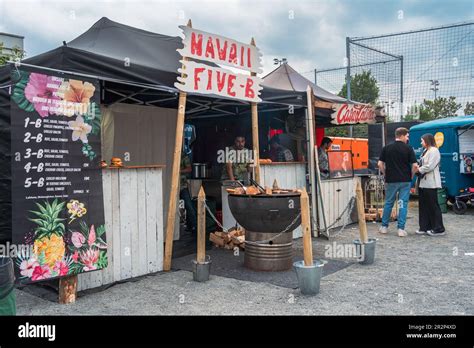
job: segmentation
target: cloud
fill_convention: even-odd
[[[246,42],[253,36],[264,55],[264,73],[274,70],[273,59],[285,57],[296,70],[306,73],[306,77],[313,79],[312,69],[342,66],[345,55],[345,37],[371,35],[383,32],[394,32],[446,23],[444,17],[452,18],[455,14],[460,20],[473,18],[472,6],[470,13],[468,1],[459,0],[450,2],[451,6],[442,12],[429,6],[430,0],[423,7],[419,1],[376,1],[372,0],[340,1],[239,0],[224,1],[208,0],[186,1],[156,0],[112,0],[54,1],[0,0],[0,30],[25,36],[25,47],[30,57],[61,45],[62,41],[69,41],[88,29],[91,25],[104,16],[118,22],[150,31],[170,35],[179,35],[178,25],[183,24],[191,17],[195,27]],[[404,19],[398,19],[398,10],[404,10]]]

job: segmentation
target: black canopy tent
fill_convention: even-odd
[[[176,50],[182,47],[181,38],[168,36],[139,29],[115,22],[103,17],[88,30],[75,39],[55,49],[21,61],[22,66],[29,66],[54,69],[58,72],[65,72],[96,77],[101,81],[103,91],[103,104],[110,105],[119,102],[123,102],[172,108],[177,106],[178,91],[174,86],[180,65],[180,55]],[[186,113],[195,117],[199,115],[216,116],[247,113],[250,108],[248,104],[215,96],[188,95],[189,104]],[[299,107],[305,106],[304,94],[268,87],[261,92],[264,103],[260,104],[259,112],[274,109],[276,104],[290,104]],[[2,67],[0,71],[0,80],[2,85],[8,84],[10,72],[8,67]]]

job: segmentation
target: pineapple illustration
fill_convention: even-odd
[[[65,219],[59,217],[61,212],[65,205],[65,201],[60,203],[56,199],[51,203],[45,200],[44,204],[36,203],[39,210],[31,210],[30,212],[37,216],[31,219],[30,220],[37,224],[35,231],[34,253],[39,256],[44,252],[44,258],[45,262],[49,267],[53,267],[57,261],[59,261],[63,259],[65,252],[65,245],[63,237],[65,230],[65,225],[62,223]]]

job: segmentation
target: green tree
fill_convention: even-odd
[[[366,103],[376,105],[379,97],[379,89],[376,78],[372,75],[370,69],[359,74],[355,74],[351,79],[351,100],[363,103]],[[353,137],[366,138],[368,137],[368,132],[367,125],[353,125]],[[337,127],[329,129],[326,133],[330,136],[334,136],[347,137],[349,134],[348,128]],[[338,95],[347,99],[347,85],[345,81]]]
[[[456,116],[457,111],[462,107],[462,104],[456,102],[456,97],[450,96],[449,98],[439,97],[434,100],[427,100],[425,99],[419,108],[419,119],[425,121],[454,116]]]
[[[379,97],[379,89],[376,78],[372,75],[370,69],[354,76],[351,80],[351,100],[363,103],[369,103],[375,105]],[[342,97],[347,98],[347,86],[346,81],[338,95]]]
[[[3,42],[0,42],[0,66],[7,64],[8,61],[15,61],[18,59],[20,60],[24,58],[26,54],[24,50],[23,50],[18,47],[14,47],[11,49],[11,53],[8,54],[3,52],[4,48],[3,46]]]
[[[474,102],[467,102],[465,107],[464,110],[464,115],[474,115]]]
[[[339,126],[338,127],[334,127],[326,128],[325,131],[325,136],[336,137],[348,137],[349,132],[348,131],[347,127],[343,127]]]

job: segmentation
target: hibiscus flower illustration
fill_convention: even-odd
[[[44,266],[36,266],[33,271],[31,279],[34,281],[38,280],[47,279],[51,277],[51,272],[48,266],[46,265]]]
[[[59,276],[64,276],[68,274],[69,268],[66,262],[62,261],[57,261],[53,269],[57,272]]]
[[[89,82],[85,82],[78,80],[70,79],[68,88],[64,92],[64,100],[69,102],[78,103],[82,103],[81,109],[84,113],[87,109],[90,101],[90,99],[94,94],[95,90],[95,86]]]
[[[79,138],[83,143],[88,143],[87,135],[91,132],[92,128],[92,126],[84,122],[84,120],[82,116],[77,116],[75,121],[70,121],[68,122],[69,128],[73,130],[72,136],[72,140],[76,142]]]
[[[33,104],[35,109],[42,118],[47,117],[49,113],[49,106],[55,106],[60,99],[56,94],[59,87],[57,82],[53,81],[53,77],[42,74],[36,73],[31,73],[29,79],[28,83],[25,89],[25,96],[28,101]],[[53,103],[52,103],[47,100],[53,100]]]
[[[20,274],[23,276],[30,278],[32,277],[34,269],[38,266],[39,266],[39,264],[35,258],[31,258],[27,260],[23,260],[20,265]]]

